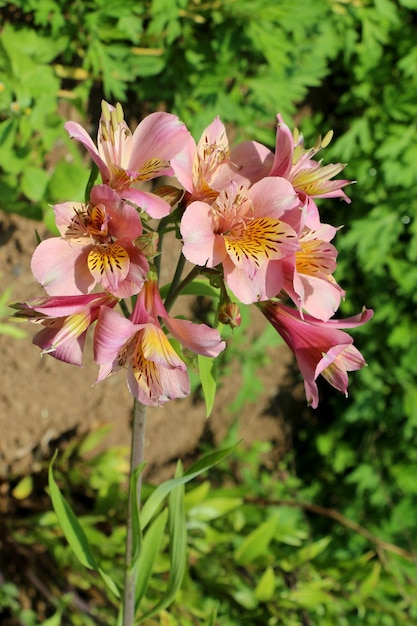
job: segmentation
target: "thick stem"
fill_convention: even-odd
[[[140,402],[135,399],[134,404],[131,445],[129,492],[127,518],[126,541],[125,574],[125,581],[123,603],[123,626],[133,626],[135,613],[135,597],[136,577],[135,573],[131,568],[133,557],[133,545],[132,508],[133,504],[131,495],[132,491],[132,483],[135,479],[135,469],[144,461],[144,449],[146,414],[146,407]],[[139,506],[141,495],[142,477],[140,475],[137,482],[137,502]]]

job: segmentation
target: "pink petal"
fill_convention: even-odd
[[[278,123],[276,137],[276,141],[274,162],[270,174],[272,176],[278,176],[287,177],[291,170],[294,147],[294,142],[292,134],[288,126],[284,122],[281,115],[277,114]]]
[[[283,286],[284,278],[281,261],[270,261],[256,271],[251,277],[245,270],[235,266],[230,259],[226,259],[223,263],[225,278],[226,283],[238,300],[245,304],[249,304],[269,299],[276,296]]]
[[[41,348],[43,352],[63,362],[76,365],[80,367],[82,366],[82,359],[86,336],[86,331],[77,337],[72,338],[70,341],[62,342],[54,348],[54,344],[60,340],[56,328],[45,328],[38,333],[37,333],[33,339],[33,344]]]
[[[183,252],[184,256],[191,262],[200,266],[208,265],[208,267],[213,267],[219,264],[226,256],[226,250],[222,237],[215,235],[213,222],[210,216],[211,210],[211,206],[201,201],[197,201],[190,204],[185,211],[181,221],[180,230],[184,241]]]
[[[220,352],[225,349],[226,343],[222,341],[218,331],[204,324],[195,324],[187,320],[165,317],[164,323],[174,338],[178,340],[184,347],[195,353],[216,358]]]
[[[171,205],[160,197],[150,192],[143,191],[133,188],[122,190],[121,195],[124,200],[129,200],[132,202],[155,219],[159,219],[169,214],[171,210]]]
[[[149,115],[142,120],[134,132],[132,140],[132,150],[129,162],[128,170],[139,171],[141,166],[150,159],[155,158],[168,161],[182,150],[189,138],[189,133],[184,124],[174,115],[163,112],[157,112]]]
[[[30,313],[31,311],[35,311],[47,317],[64,317],[85,311],[85,309],[102,305],[113,306],[118,300],[107,293],[93,293],[95,294],[64,296],[57,296],[38,298],[25,303],[20,308],[21,311]]]
[[[269,176],[274,158],[274,154],[264,145],[253,141],[247,141],[239,144],[231,150],[230,162],[235,165],[238,177],[232,177],[237,182],[248,185],[253,184],[263,178]]]
[[[118,312],[107,307],[103,306],[100,311],[94,333],[94,361],[100,365],[112,364],[117,357],[120,349],[128,339],[134,335],[138,327]]]
[[[66,202],[60,204],[54,205],[55,222],[61,236],[64,237],[67,235],[68,229],[72,224],[74,219],[78,213],[84,211],[84,205],[79,202]],[[84,232],[80,229],[79,235],[84,237]],[[89,242],[88,238],[87,240],[88,244]]]
[[[193,137],[190,135],[183,149],[176,156],[171,159],[171,165],[178,180],[181,184],[189,193],[193,193],[193,163],[196,150],[196,143]]]
[[[158,387],[154,386],[145,390],[138,382],[134,375],[133,369],[130,367],[128,370],[127,381],[130,393],[146,406],[159,406],[171,399],[186,397],[190,391],[190,386],[189,377],[187,371],[182,371],[178,369],[170,370],[160,367],[158,371],[159,377],[159,382]]]
[[[149,270],[149,265],[144,255],[133,245],[129,242],[122,242],[123,247],[128,251],[130,262],[127,276],[121,281],[117,285],[114,290],[111,290],[112,294],[120,298],[127,298],[139,293],[143,286],[147,274]]]
[[[65,127],[71,137],[81,142],[89,153],[91,157],[98,167],[102,176],[103,182],[107,182],[110,178],[110,173],[106,164],[99,155],[97,148],[89,135],[82,126],[75,122],[70,121],[65,124]]]
[[[292,185],[286,179],[278,177],[267,177],[254,184],[249,190],[249,194],[255,208],[256,217],[270,217],[279,218],[288,210],[295,208],[299,205],[299,199]]]
[[[323,321],[327,321],[335,314],[339,307],[341,298],[345,293],[337,284],[316,276],[302,275],[298,275],[298,284],[303,287],[297,289],[298,298],[295,292],[289,294],[292,298],[294,302],[300,309],[304,309],[307,313],[315,318]]]
[[[87,258],[90,246],[83,247],[72,245],[63,239],[53,237],[40,243],[32,256],[31,267],[33,275],[43,286],[49,295],[75,295],[89,292],[94,286],[95,282],[87,267]]]

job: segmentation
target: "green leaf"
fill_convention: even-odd
[[[79,522],[75,514],[66,500],[61,493],[53,475],[53,464],[57,456],[57,451],[56,451],[50,464],[48,473],[50,494],[54,510],[57,516],[59,523],[70,546],[74,554],[83,566],[98,572],[98,566],[86,535]]]
[[[166,481],[157,487],[153,493],[149,497],[142,508],[141,519],[142,530],[146,527],[158,509],[165,497],[175,488],[179,485],[187,483],[208,469],[220,462],[234,451],[238,444],[228,448],[210,453],[206,455],[190,467],[183,476]]]
[[[267,553],[269,545],[274,536],[277,526],[277,517],[273,517],[264,522],[248,535],[237,549],[234,556],[238,565],[247,565]]]
[[[143,77],[154,76],[161,73],[167,63],[163,57],[151,56],[141,56],[139,60],[136,65],[136,71],[137,75]]]
[[[142,547],[140,557],[135,565],[137,572],[136,595],[136,606],[138,610],[140,603],[146,591],[155,561],[160,548],[168,516],[168,509],[165,509],[161,514],[156,517],[154,521],[150,526],[142,541]]]
[[[84,200],[86,204],[90,201],[90,197],[91,191],[97,179],[99,173],[99,169],[96,163],[94,162],[93,162],[88,180],[86,186],[85,192],[84,195]]]
[[[224,516],[240,507],[243,503],[243,499],[235,497],[217,497],[206,499],[202,502],[192,508],[189,512],[191,518],[203,521],[209,521]]]
[[[380,579],[381,569],[381,563],[375,562],[371,572],[365,579],[360,586],[358,596],[361,603],[370,596],[377,585]]]
[[[0,334],[7,335],[16,339],[19,339],[27,337],[27,333],[22,329],[12,325],[11,323],[4,323],[0,322]]]
[[[48,472],[48,478],[50,495],[55,513],[57,514],[58,521],[73,552],[82,565],[99,573],[108,588],[113,592],[116,597],[120,597],[120,592],[116,584],[111,578],[97,563],[87,537],[82,527],[75,514],[66,500],[61,493],[53,475],[53,464],[57,456],[57,450],[51,461]]]
[[[331,537],[327,536],[319,540],[303,547],[296,552],[291,559],[291,562],[297,565],[310,561],[316,557],[324,551],[327,547],[331,541]]]
[[[78,447],[78,452],[79,456],[83,456],[83,455],[88,453],[95,449],[102,441],[106,435],[111,431],[112,425],[106,424],[90,432],[85,436],[81,442]]]
[[[169,503],[169,535],[170,557],[171,563],[168,584],[166,591],[161,599],[152,609],[141,616],[138,623],[142,622],[146,619],[151,617],[167,607],[174,600],[175,596],[181,585],[184,576],[186,565],[187,546],[186,523],[184,501],[184,484],[180,483],[170,492]],[[178,462],[176,474],[176,478],[180,478],[182,473],[182,464]]]
[[[185,295],[204,296],[212,298],[219,298],[219,291],[213,287],[206,280],[196,279],[192,281],[192,282],[185,286],[181,293]],[[160,289],[160,293],[163,300],[167,295],[171,284],[164,284]]]
[[[27,166],[23,171],[21,179],[21,190],[26,197],[33,201],[40,201],[44,196],[49,179],[49,174],[40,168],[32,166]]]
[[[214,358],[201,355],[198,355],[198,364],[200,377],[206,408],[206,417],[209,417],[213,408],[216,394],[217,384],[215,373],[215,369],[216,367]]]
[[[254,593],[257,600],[261,602],[268,602],[273,598],[275,590],[275,578],[274,571],[272,567],[268,567],[263,574],[260,579],[255,589]]]
[[[324,603],[324,605],[334,603],[334,599],[332,595],[321,589],[313,582],[310,584],[305,584],[296,589],[290,591],[288,595],[289,600],[295,604],[297,608],[303,607],[307,609],[313,609]]]

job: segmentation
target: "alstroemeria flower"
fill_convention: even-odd
[[[97,318],[101,306],[112,308],[117,304],[118,299],[107,293],[96,293],[91,295],[45,297],[22,303],[11,305],[18,311],[14,316],[27,319],[32,322],[42,325],[43,329],[34,336],[33,343],[42,349],[42,354],[49,354],[55,358],[64,362],[81,366],[86,336],[88,329]]]
[[[303,310],[312,316],[321,320],[326,321],[332,317],[339,307],[341,298],[345,293],[336,282],[333,276],[336,266],[337,250],[330,242],[338,229],[326,224],[322,224],[318,230],[313,230],[306,227],[302,230],[299,236],[300,250],[296,251],[295,258],[295,263],[288,263],[283,259],[285,278],[284,290],[298,307],[301,314]]]
[[[222,263],[226,283],[240,301],[247,304],[273,297],[282,289],[284,279],[281,259],[294,254],[299,247],[297,234],[286,218],[293,222],[292,208],[299,215],[299,200],[290,183],[286,180],[275,177],[263,179],[248,189],[232,185],[226,190],[221,192],[215,202],[211,205],[205,202],[195,201],[188,206],[183,215],[180,228],[184,243],[183,254],[191,263],[212,268]]]
[[[138,293],[142,287],[149,266],[143,253],[136,248],[132,241],[142,234],[142,224],[136,209],[121,201],[118,195],[107,185],[99,185],[92,189],[89,204],[68,202],[54,206],[56,224],[61,236],[47,239],[39,244],[32,257],[31,269],[35,277],[44,287],[49,295],[72,295],[91,292],[97,284],[117,297],[124,298]]]
[[[340,163],[324,165],[319,161],[314,159],[319,150],[326,147],[330,142],[333,133],[328,133],[323,139],[319,137],[314,147],[309,149],[304,149],[304,137],[297,131],[293,135],[279,113],[278,115],[275,154],[268,150],[261,144],[254,142],[244,142],[234,150],[231,157],[234,163],[241,168],[245,163],[247,153],[252,155],[252,167],[245,172],[253,183],[266,176],[276,176],[285,178],[290,181],[298,194],[302,203],[306,205],[307,222],[310,227],[317,228],[320,222],[318,210],[313,198],[342,197],[347,202],[351,201],[341,188],[353,182],[348,180],[331,180],[344,169],[345,165]]]
[[[131,187],[135,183],[147,181],[160,176],[174,174],[169,162],[184,146],[188,140],[189,133],[184,124],[180,122],[177,116],[163,112],[152,113],[143,119],[132,134],[124,119],[122,107],[118,103],[115,108],[103,101],[96,146],[84,128],[75,122],[67,122],[64,126],[71,136],[83,144],[100,170],[102,181],[114,189],[122,199],[128,199],[155,218],[160,218],[169,214],[171,207],[165,200],[153,194]]]
[[[203,201],[210,204],[216,199],[220,191],[224,190],[233,182],[237,184],[245,184],[249,182],[253,165],[251,160],[254,151],[250,148],[244,153],[237,167],[233,160],[225,126],[217,116],[214,121],[204,130],[197,145],[191,134],[183,150],[171,160],[171,164],[178,179],[186,190],[185,203],[189,204],[194,201]]]
[[[349,202],[351,201],[341,189],[352,182],[348,180],[331,180],[346,167],[340,163],[324,165],[319,161],[314,160],[315,155],[330,143],[333,132],[328,133],[322,140],[320,136],[314,147],[309,149],[304,149],[304,137],[296,131],[294,136],[279,114],[277,116],[278,121],[276,141],[276,147],[274,160],[270,174],[272,176],[281,176],[290,180],[296,190],[312,198],[321,198],[340,197]]]
[[[354,328],[367,322],[373,315],[373,311],[364,309],[359,315],[341,320],[332,319],[325,322],[305,314],[302,319],[298,311],[280,303],[271,301],[258,304],[262,312],[282,337],[295,355],[301,373],[303,377],[307,401],[315,409],[318,405],[318,389],[315,381],[320,374],[336,389],[347,395],[348,381],[347,372],[361,369],[366,363],[362,355],[353,345],[353,337],[339,329],[346,328]]]
[[[170,318],[162,302],[156,281],[151,275],[137,298],[135,308],[129,320],[112,310],[103,307],[95,330],[94,347],[95,361],[101,366],[98,381],[123,367],[127,367],[127,380],[129,389],[133,396],[146,405],[160,405],[171,399],[184,397],[189,394],[190,386],[186,365],[172,346],[160,324],[159,317],[163,319],[165,325],[172,335],[176,339],[185,347],[197,353],[215,357],[224,349],[225,345],[217,331],[203,324],[194,324],[186,320]]]

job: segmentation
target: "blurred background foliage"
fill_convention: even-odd
[[[62,124],[69,118],[81,120],[95,136],[101,98],[122,103],[128,120],[138,119],[154,110],[168,110],[179,115],[196,137],[217,114],[228,126],[231,140],[256,139],[274,147],[276,113],[281,112],[289,125],[298,125],[311,146],[317,134],[333,129],[336,137],[324,155],[325,162],[347,162],[346,177],[357,182],[348,189],[352,204],[327,200],[321,204],[322,220],[338,226],[345,225],[335,240],[340,253],[337,278],[348,293],[341,313],[349,316],[365,305],[376,310],[373,321],[354,335],[370,366],[351,377],[350,398],[339,398],[326,385],[321,386],[321,408],[288,423],[293,443],[286,471],[279,478],[296,498],[300,493],[318,506],[331,507],[385,542],[391,542],[411,554],[416,554],[417,516],[417,335],[415,309],[417,297],[417,227],[414,183],[417,173],[417,0],[121,0],[115,4],[102,0],[25,0],[11,3],[0,1],[0,209],[52,223],[48,203],[82,198],[88,174],[83,156],[68,138]],[[247,617],[247,624],[359,624],[392,625],[417,623],[417,586],[415,565],[397,556],[395,563],[380,546],[370,557],[369,536],[345,530],[328,515],[311,515],[291,520],[292,532],[306,532],[301,539],[313,546],[324,537],[330,538],[320,557],[304,571],[311,590],[288,597],[288,589],[297,589],[298,572],[293,579],[287,571],[300,549],[274,553],[280,562],[261,558],[267,583],[278,576],[286,584],[285,621],[277,614]],[[340,601],[327,603],[329,568],[339,581]],[[197,605],[205,588],[207,570],[193,587]],[[353,581],[363,568],[354,599],[347,591],[342,580]],[[244,526],[232,522],[237,542]],[[243,570],[230,570],[230,586]],[[389,596],[392,600],[391,612],[380,603]],[[249,521],[254,527],[267,522],[262,511],[262,519]],[[239,624],[238,618],[209,623]],[[251,565],[241,563],[251,582]],[[252,489],[257,493],[259,476],[254,475]],[[234,610],[246,605],[233,597]],[[219,543],[213,553],[220,551],[224,539],[217,535]],[[275,601],[281,591],[274,585]]]

